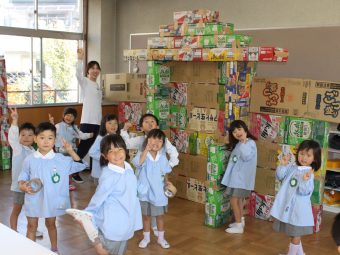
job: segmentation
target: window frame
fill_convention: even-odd
[[[87,51],[86,47],[87,43],[87,38],[88,4],[88,0],[82,0],[82,32],[67,32],[50,30],[38,29],[38,6],[39,0],[35,0],[35,9],[34,13],[35,17],[35,29],[14,27],[0,26],[0,34],[2,35],[27,37],[31,39],[31,65],[33,68],[33,39],[36,38],[40,39],[40,51],[41,59],[43,59],[43,49],[42,45],[43,39],[49,38],[54,39],[73,40],[82,41],[83,47],[85,50],[85,54],[84,63],[87,59]],[[52,106],[75,105],[81,104],[79,96],[80,94],[80,88],[79,83],[77,89],[77,101],[68,103],[55,103],[43,104],[45,103],[35,104],[33,102],[33,95],[34,91],[33,82],[33,75],[31,78],[31,96],[32,100],[30,104],[20,105],[8,105],[18,108],[26,108],[37,107]],[[40,61],[40,70],[42,70],[43,65],[43,61]],[[43,86],[40,86],[40,90],[41,96],[43,93]],[[43,78],[44,77],[40,76],[40,84],[43,84]]]

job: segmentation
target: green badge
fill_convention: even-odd
[[[53,184],[59,183],[60,179],[60,176],[57,172],[56,168],[54,168],[53,172],[54,172],[51,178],[53,183],[55,183]]]
[[[296,187],[298,183],[297,179],[294,177],[290,179],[290,186],[292,187]]]
[[[238,158],[235,154],[232,158],[232,162],[236,163],[238,159]]]

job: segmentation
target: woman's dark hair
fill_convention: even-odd
[[[35,130],[35,134],[36,136],[45,131],[49,130],[53,132],[56,137],[56,127],[52,124],[49,122],[43,122],[41,123],[37,126]]]
[[[256,140],[256,139],[250,132],[247,126],[244,121],[240,120],[235,120],[230,124],[229,133],[229,145],[230,149],[234,149],[236,145],[239,141],[233,135],[233,131],[237,128],[243,128],[247,135],[247,138],[251,138],[252,140]]]
[[[100,160],[100,167],[107,166],[109,162],[103,155],[107,155],[110,150],[112,145],[116,148],[123,148],[125,152],[126,156],[126,160],[128,160],[129,156],[127,148],[125,143],[123,139],[120,135],[114,134],[112,134],[105,136],[102,140],[100,144],[100,149],[101,153]]]
[[[340,213],[338,214],[337,214],[335,218],[333,223],[331,232],[332,236],[332,237],[336,243],[337,246],[340,246]]]
[[[157,117],[154,115],[150,113],[147,113],[141,116],[143,117],[140,118],[139,125],[139,126],[141,129],[144,119],[148,117],[154,118],[155,121],[158,127],[159,123],[159,121]]]
[[[26,122],[22,124],[21,124],[19,128],[19,133],[24,130],[32,130],[34,134],[35,132],[35,128],[33,124],[31,123]]]
[[[142,148],[143,148],[143,150],[145,149],[148,142],[148,139],[151,138],[157,138],[162,140],[163,142],[163,147],[165,146],[165,142],[166,136],[164,132],[162,130],[158,129],[152,129],[147,135],[145,140],[144,140]]]
[[[313,140],[305,140],[298,146],[296,159],[296,163],[299,167],[301,165],[298,161],[298,156],[299,152],[305,150],[307,151],[312,150],[313,152],[314,161],[312,162],[311,166],[314,171],[318,171],[321,166],[321,148],[318,142],[317,142]]]
[[[113,120],[116,120],[118,124],[118,119],[116,115],[114,114],[107,114],[102,118],[101,123],[99,130],[99,135],[101,136],[105,136],[107,133],[106,126],[106,122]],[[118,125],[117,130],[116,134],[120,134],[120,132],[119,125]]]
[[[89,70],[90,69],[95,66],[97,66],[100,71],[101,69],[99,63],[96,61],[92,61],[88,62],[88,63],[86,67],[86,74],[88,74]]]

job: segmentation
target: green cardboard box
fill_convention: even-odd
[[[217,175],[223,174],[226,169],[231,152],[227,147],[225,144],[212,144],[209,146],[208,153],[208,165],[207,170],[208,174],[214,175],[219,176]]]
[[[211,215],[207,214],[205,216],[205,225],[207,225],[209,227],[216,228],[221,226],[231,221],[232,213],[231,209],[230,211],[229,209],[227,212],[215,215]]]
[[[167,66],[163,64],[161,64],[155,61],[147,61],[147,78],[146,76],[148,88],[154,88],[162,84],[164,85],[170,82],[170,67]]]
[[[208,203],[208,201],[205,205],[205,211],[206,215],[217,215],[226,213],[227,211],[231,209],[230,204],[229,200],[228,202],[222,203],[213,204],[215,203]]]
[[[170,128],[173,128],[186,129],[188,122],[188,118],[187,111],[186,107],[179,106],[175,105],[171,105],[170,108]]]
[[[11,158],[11,154],[10,147],[8,146],[1,146],[0,149],[0,158],[3,159],[9,159]]]
[[[0,159],[0,169],[3,170],[10,170],[11,168],[11,159]]]

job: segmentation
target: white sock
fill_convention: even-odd
[[[239,228],[243,228],[243,224],[242,223],[238,223],[236,222],[234,227]]]
[[[150,242],[150,232],[143,232],[144,239],[143,237],[143,239],[148,242]]]
[[[288,254],[286,255],[297,255],[299,250],[299,245],[295,245],[291,243],[290,242]]]
[[[300,244],[297,246],[299,246],[298,250],[297,255],[304,255],[303,246],[302,248],[302,243],[300,240]]]
[[[158,240],[164,240],[164,231],[158,231]]]

